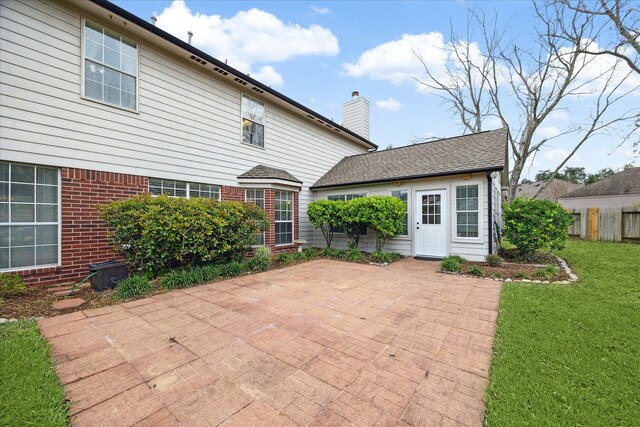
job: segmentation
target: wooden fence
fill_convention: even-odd
[[[569,229],[569,236],[588,240],[613,241],[619,241],[635,243],[640,243],[640,209],[636,207],[623,207],[621,208],[592,208],[574,209],[568,211],[574,216],[574,223]]]

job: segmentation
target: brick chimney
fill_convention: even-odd
[[[361,96],[358,91],[353,91],[351,99],[343,104],[343,126],[355,133],[368,140],[369,140],[369,101]]]

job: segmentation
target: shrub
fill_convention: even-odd
[[[518,198],[503,205],[503,219],[504,225],[503,236],[516,247],[523,258],[531,259],[539,249],[562,249],[566,241],[568,227],[573,223],[573,217],[562,208],[559,204],[544,200]]]
[[[499,255],[493,254],[488,254],[485,258],[485,260],[489,266],[496,267],[498,267],[502,265],[503,260]]]
[[[190,287],[197,283],[193,273],[190,269],[175,269],[177,270],[172,270],[165,274],[159,281],[159,286],[164,289],[181,289]]]
[[[6,295],[20,293],[26,289],[26,284],[22,278],[17,274],[0,273],[0,295]]]
[[[387,252],[376,251],[370,254],[370,261],[374,263],[381,264],[388,263],[392,262],[393,258],[392,254]]]
[[[276,261],[284,265],[288,265],[294,262],[294,258],[293,254],[289,253],[281,253],[276,257]]]
[[[370,196],[366,197],[357,198],[347,201],[341,211],[341,220],[347,234],[351,240],[350,248],[357,248],[359,239],[359,231],[364,226],[376,232],[376,252],[382,252],[386,243],[403,232],[403,222],[406,211],[405,203],[395,197],[389,196]]]
[[[504,278],[502,274],[498,272],[493,272],[495,273],[492,273],[491,277],[498,279]]]
[[[449,255],[451,256],[446,257],[454,260],[460,264],[464,264],[468,261],[463,257],[458,255]]]
[[[330,248],[326,247],[328,248],[324,248],[319,255],[325,258],[335,258],[338,250]]]
[[[145,272],[155,274],[166,266],[191,262],[198,264],[214,261],[226,261],[235,256],[243,255],[254,241],[256,233],[266,228],[268,224],[265,212],[255,205],[236,202],[220,202],[204,198],[170,198],[166,196],[155,197],[145,194],[99,206],[100,217],[111,229],[110,237],[114,245],[128,260],[131,266]]]
[[[336,250],[334,253],[334,254],[333,258],[337,260],[346,260],[348,256],[349,251],[345,250]],[[356,249],[351,249],[354,250],[358,250]]]
[[[470,275],[480,277],[484,276],[484,272],[483,271],[479,266],[475,265],[471,265],[467,270],[466,273]]]
[[[515,273],[514,277],[517,279],[530,279],[530,277],[526,272],[522,271],[519,271]]]
[[[243,263],[235,261],[220,265],[219,266],[220,278],[231,278],[236,277],[242,275],[245,271],[245,267]]]
[[[449,272],[460,272],[463,262],[461,260],[462,258],[458,256],[447,256],[442,260],[441,265],[441,270]]]
[[[541,268],[537,270],[534,274],[535,276],[540,277],[546,280],[550,280],[558,271],[558,268],[554,265],[548,265],[546,266]]]
[[[253,257],[246,262],[248,271],[256,272],[267,271],[271,264],[271,252],[269,248],[265,246],[259,246],[255,248]]]
[[[345,203],[341,201],[320,200],[309,203],[307,213],[311,223],[316,229],[320,229],[325,239],[327,248],[330,248],[333,238],[335,228],[341,225],[341,211]]]
[[[147,276],[141,275],[134,275],[127,278],[118,283],[115,290],[116,296],[120,299],[130,299],[135,298],[149,294],[152,290],[152,286]]]
[[[357,249],[351,249],[347,254],[347,260],[350,262],[360,262],[365,259],[364,258],[363,254]]]

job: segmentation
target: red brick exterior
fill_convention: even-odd
[[[81,280],[89,274],[88,264],[120,258],[107,239],[107,226],[99,220],[96,205],[119,199],[127,198],[148,191],[148,177],[61,167],[61,266],[17,271],[28,284],[47,285]],[[265,207],[270,223],[270,228],[265,234],[265,243],[272,248],[273,253],[291,252],[296,250],[296,245],[275,246],[274,200],[275,192],[271,189],[265,189]],[[222,186],[220,198],[224,201],[245,201],[245,189],[240,187]],[[299,238],[298,216],[299,212],[298,192],[294,192],[294,240]]]

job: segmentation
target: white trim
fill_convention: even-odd
[[[260,188],[265,189],[265,188],[282,190],[287,191],[298,191],[302,188],[302,184],[284,180],[280,179],[248,178],[238,178],[238,182],[241,187],[246,188]]]
[[[450,202],[451,212],[451,226],[450,237],[451,242],[477,244],[484,244],[484,228],[486,220],[485,216],[486,208],[484,201],[484,180],[480,179],[472,179],[467,181],[452,184],[451,198]],[[478,237],[457,237],[457,209],[456,205],[457,193],[457,187],[472,186],[477,184],[478,188]]]
[[[82,16],[81,19],[81,26],[80,30],[81,36],[80,46],[81,72],[80,78],[81,87],[80,98],[84,100],[115,108],[132,113],[140,114],[139,107],[140,102],[139,98],[140,64],[140,43],[122,35],[121,31],[112,28]],[[136,80],[135,109],[130,109],[125,107],[89,97],[86,96],[85,91],[85,34],[86,22],[89,22],[104,29],[108,29],[120,35],[121,39],[124,39],[136,45],[136,53],[137,57],[136,72],[135,78]],[[124,74],[131,75],[120,70],[116,70]]]

